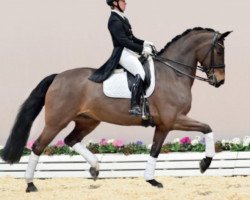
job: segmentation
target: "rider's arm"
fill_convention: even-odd
[[[136,38],[133,34],[133,41],[138,44],[143,45],[144,43],[144,41],[143,40]]]
[[[132,41],[134,40],[129,39],[129,38],[126,34],[124,30],[123,26],[121,22],[117,20],[113,20],[115,21],[111,21],[109,25],[109,29],[113,37],[118,41],[120,45],[138,53],[141,54],[143,49],[143,42],[141,45],[141,43],[139,44]]]

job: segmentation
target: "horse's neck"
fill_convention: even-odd
[[[187,67],[170,61],[169,63],[175,68],[184,73],[182,74],[178,73],[174,70],[168,70],[168,73],[171,73],[176,76],[181,76],[181,79],[178,80],[180,80],[184,83],[183,84],[191,86],[193,85],[194,79],[191,78],[185,75],[184,74],[187,74],[191,76],[195,76],[196,74],[196,70],[195,68],[191,68],[197,66],[197,61],[195,58],[195,52],[182,53],[180,52],[176,53],[175,51],[169,51],[164,55],[162,57],[175,61],[182,63],[191,67]]]
[[[189,35],[184,37],[180,39],[169,47],[166,52],[163,52],[162,57],[165,58],[175,61],[180,62],[186,65],[190,66],[191,67],[187,67],[179,64],[173,63],[171,63],[174,67],[186,74],[190,75],[190,76],[194,76],[196,75],[196,71],[195,67],[197,66],[197,61],[198,63],[196,52],[198,47],[194,45],[201,41],[202,35],[199,37],[191,34]],[[188,76],[182,75],[184,84],[188,84],[188,85],[192,86],[194,79],[188,77]]]

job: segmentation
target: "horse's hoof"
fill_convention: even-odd
[[[152,185],[152,186],[160,188],[164,188],[163,187],[162,183],[159,182],[154,179],[150,180],[145,181],[149,183]]]
[[[89,171],[94,181],[96,181],[98,177],[99,173],[98,169],[97,171],[96,168],[92,167],[91,167]]]
[[[207,157],[201,160],[199,166],[200,164],[200,172],[203,173],[208,169],[212,161],[212,158],[211,157]]]
[[[32,181],[30,184],[29,182],[26,190],[26,193],[35,192],[39,191],[38,190],[34,184],[33,183]]]

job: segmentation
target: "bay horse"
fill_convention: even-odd
[[[59,74],[53,74],[43,79],[31,93],[20,109],[10,135],[7,141],[1,156],[7,163],[14,163],[19,161],[28,138],[32,124],[35,119],[44,105],[45,107],[45,126],[41,134],[34,143],[30,157],[27,170],[25,175],[28,185],[26,192],[33,192],[38,190],[33,183],[34,172],[40,156],[47,145],[54,139],[56,135],[72,121],[75,121],[75,126],[71,133],[64,139],[65,143],[81,154],[91,165],[90,172],[95,181],[99,172],[98,160],[95,155],[90,152],[81,142],[83,138],[96,128],[102,121],[114,124],[126,126],[141,126],[141,118],[129,115],[130,99],[116,99],[107,97],[103,94],[102,85],[91,81],[87,78],[96,70],[91,68],[78,68],[65,71]],[[148,99],[151,113],[156,126],[149,158],[146,167],[144,176],[146,181],[152,185],[161,188],[162,184],[154,179],[154,175],[156,160],[166,137],[171,130],[194,131],[198,131],[205,134],[206,144],[206,157],[200,161],[200,169],[203,174],[207,170],[215,153],[214,146],[213,133],[211,127],[204,123],[191,119],[187,115],[191,108],[192,97],[191,90],[194,80],[197,79],[203,80],[216,87],[220,86],[225,82],[224,38],[231,33],[229,31],[222,34],[211,29],[197,27],[189,30],[177,36],[162,49],[154,58],[156,83],[154,92]],[[196,69],[200,69],[206,73],[207,78],[204,78],[196,76]],[[197,66],[199,62],[202,66]]]

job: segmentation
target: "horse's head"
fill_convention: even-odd
[[[210,39],[209,38],[209,42],[205,43],[202,49],[202,51],[200,51],[200,55],[198,55],[198,59],[201,64],[203,68],[203,70],[206,74],[209,80],[209,83],[214,86],[217,87],[222,86],[220,85],[224,84],[225,78],[225,70],[224,53],[225,49],[224,44],[224,39],[232,32],[230,31],[221,34],[217,32],[215,32],[214,31],[212,40]]]

